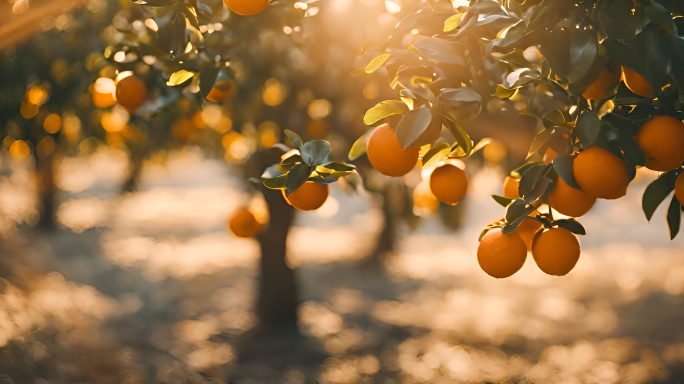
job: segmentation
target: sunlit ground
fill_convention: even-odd
[[[251,202],[246,184],[222,162],[205,159],[197,150],[170,153],[165,162],[147,162],[138,192],[122,195],[117,191],[127,171],[124,154],[110,150],[60,162],[57,179],[61,201],[56,214],[63,229],[54,234],[26,237],[12,228],[36,222],[30,174],[19,164],[3,160],[4,173],[0,181],[0,229],[10,240],[3,244],[1,268],[5,277],[0,298],[0,366],[18,383],[108,382],[143,383],[207,383],[211,382],[282,383],[422,383],[532,382],[537,383],[618,383],[683,382],[684,369],[684,236],[670,243],[662,206],[649,225],[640,209],[640,194],[654,175],[642,171],[624,199],[612,202],[600,201],[582,221],[589,234],[581,238],[583,251],[577,268],[564,278],[544,276],[530,256],[522,270],[510,279],[494,280],[480,271],[476,259],[477,238],[482,226],[501,217],[503,211],[488,195],[499,192],[503,172],[491,167],[473,176],[461,231],[445,231],[437,219],[424,220],[415,232],[402,227],[396,252],[386,259],[386,274],[372,268],[360,269],[356,263],[372,251],[383,220],[377,201],[333,186],[331,201],[318,212],[300,213],[288,242],[288,263],[298,268],[303,299],[299,312],[301,330],[317,340],[330,357],[317,369],[294,367],[282,373],[264,367],[248,379],[243,366],[237,365],[234,338],[256,324],[253,309],[259,250],[256,241],[234,238],[224,226],[234,208]]]

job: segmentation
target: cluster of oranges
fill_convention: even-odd
[[[388,124],[382,124],[370,135],[367,145],[367,156],[372,166],[383,175],[394,177],[406,176],[418,163],[420,154],[420,147],[412,147],[402,148],[394,132]],[[455,165],[448,162],[439,166],[431,173],[429,181],[430,192],[440,201],[450,205],[457,205],[464,198],[468,185],[468,178],[464,171]]]
[[[573,269],[579,259],[580,246],[576,236],[568,230],[558,227],[542,229],[542,223],[529,218],[524,220],[514,233],[506,234],[498,227],[491,228],[483,238],[478,249],[478,261],[482,269],[491,276],[498,278],[509,277],[522,267],[528,251],[532,252],[535,261],[542,271],[550,275],[563,276]],[[574,218],[582,216],[592,208],[597,199],[617,199],[625,196],[629,182],[628,167],[622,158],[599,146],[593,144],[576,155],[573,161],[573,176],[581,190],[572,187],[558,176],[547,196],[547,204],[560,214]],[[646,158],[645,167],[658,172],[666,172],[679,168],[684,162],[684,122],[669,116],[654,116],[641,126],[634,137]],[[653,88],[641,75],[627,68],[622,68],[622,77],[615,68],[607,68],[583,94],[586,99],[602,99],[609,96],[608,91],[622,79],[632,92],[647,97],[653,97]],[[519,180],[509,176],[504,181],[503,188],[505,198],[519,199]],[[684,172],[677,179],[675,185],[675,195],[680,202],[684,200]],[[544,154],[544,162],[547,166],[558,153],[550,147]]]

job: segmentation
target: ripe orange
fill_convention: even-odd
[[[626,187],[619,191],[615,194],[608,197],[605,197],[605,199],[610,200],[615,200],[621,198],[625,196],[627,192],[627,187]]]
[[[223,80],[215,83],[214,86],[207,96],[206,98],[211,101],[222,101],[227,99],[231,97],[235,94],[236,90],[235,83],[231,80]]]
[[[106,108],[111,106],[116,103],[116,96],[115,98],[116,86],[114,80],[109,78],[103,77],[99,77],[95,82],[92,87],[92,101],[94,105],[98,108]]]
[[[678,177],[675,183],[675,195],[681,204],[684,205],[684,173],[683,173],[678,176]]]
[[[138,76],[133,75],[122,78],[118,83],[116,87],[116,100],[130,112],[132,112],[138,109],[148,97],[148,91],[144,82]]]
[[[522,239],[526,245],[527,251],[531,251],[532,242],[536,233],[542,228],[543,224],[538,221],[533,219],[527,218],[519,225],[516,231]],[[529,215],[534,216],[538,215],[538,211],[536,211]]]
[[[367,146],[367,153],[369,160],[373,167],[381,173],[387,176],[397,177],[402,176],[410,172],[416,165],[418,160],[420,147],[412,147],[402,148],[394,132],[387,123],[380,126],[370,135]]]
[[[282,191],[283,196],[289,204],[302,211],[312,211],[321,207],[327,200],[329,193],[329,188],[327,184],[323,184],[307,181],[287,197],[284,189]]]
[[[238,237],[248,238],[256,236],[264,227],[256,220],[254,215],[245,207],[239,207],[233,214],[229,220],[228,226],[233,234]]]
[[[678,119],[668,116],[655,116],[640,127],[635,139],[638,143],[646,157],[646,167],[652,170],[663,172],[669,171],[678,167],[684,162],[684,123]]]
[[[466,193],[468,185],[468,180],[464,171],[452,164],[445,164],[435,169],[430,176],[430,189],[434,195],[440,201],[450,205],[456,205],[462,200]]]
[[[627,186],[628,182],[627,166],[625,162],[620,158],[604,149],[597,146],[592,146],[579,153],[574,161],[573,171],[575,179],[582,190],[595,197],[602,198],[609,198],[616,195]]]
[[[496,278],[505,278],[511,276],[521,269],[527,256],[527,248],[523,240],[518,233],[504,234],[501,228],[491,228],[483,238],[478,247],[477,254],[478,262],[481,268],[489,275]]]
[[[592,207],[596,201],[596,197],[584,192],[571,187],[558,177],[555,182],[554,186],[548,196],[549,205],[561,214],[572,217],[580,217],[587,213]]]
[[[552,147],[548,147],[543,156],[543,161],[545,165],[549,165],[558,154]]]
[[[268,6],[270,0],[223,0],[224,4],[232,11],[237,14],[242,15],[252,15],[257,14],[265,10]]]
[[[623,66],[622,69],[622,77],[628,89],[634,93],[641,96],[648,97],[653,97],[654,93],[652,85],[647,82],[641,75],[634,71],[628,68]]]
[[[520,198],[519,192],[518,187],[519,189],[519,180],[514,178],[510,176],[507,176],[504,181],[503,186],[503,196],[507,198],[516,199]]]
[[[550,275],[559,276],[563,276],[570,272],[575,266],[580,256],[580,244],[575,234],[563,228],[552,228],[541,233],[535,240],[532,246],[532,254],[535,261],[539,268],[544,272]]]
[[[429,182],[428,180],[423,180],[414,188],[413,195],[414,214],[416,209],[421,212],[424,212],[426,215],[434,213],[439,207],[440,202],[434,195],[430,189]]]
[[[607,98],[609,95],[608,90],[615,86],[620,80],[622,74],[617,71],[613,72],[611,68],[608,67],[603,70],[599,76],[586,90],[582,95],[588,100],[598,100]]]

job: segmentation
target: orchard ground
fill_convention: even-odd
[[[0,296],[0,370],[18,383],[59,383],[70,381],[109,383],[347,383],[621,383],[684,382],[684,237],[669,242],[663,203],[649,225],[640,208],[641,193],[657,174],[642,168],[623,199],[613,201],[599,200],[582,221],[589,235],[580,237],[582,253],[577,267],[563,279],[542,274],[529,255],[522,270],[507,280],[494,280],[477,267],[477,238],[483,226],[500,218],[502,209],[488,195],[501,193],[504,171],[493,167],[471,175],[462,229],[450,233],[435,219],[425,219],[414,232],[402,227],[397,251],[386,258],[386,269],[362,268],[359,263],[372,249],[383,218],[377,203],[369,196],[347,193],[333,184],[329,201],[317,212],[297,212],[297,221],[288,240],[288,262],[297,268],[301,288],[300,327],[328,357],[320,364],[304,361],[294,365],[277,366],[237,361],[235,340],[256,323],[253,312],[259,248],[255,240],[236,238],[226,230],[226,220],[239,205],[250,201],[244,182],[222,162],[203,158],[199,152],[191,149],[169,154],[164,163],[155,157],[144,167],[139,193],[117,194],[126,171],[126,156],[111,149],[59,163],[56,182],[61,191],[57,218],[62,228],[54,234],[25,235],[22,222],[36,221],[27,168],[3,158],[4,175],[0,180],[0,227],[5,240],[0,244],[3,292]],[[416,170],[403,179],[414,186],[420,179]]]

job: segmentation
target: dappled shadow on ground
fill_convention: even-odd
[[[60,164],[72,170],[59,183],[62,201],[56,213],[62,229],[50,234],[27,234],[19,223],[36,221],[30,195],[22,186],[27,177],[19,167],[0,181],[0,208],[3,212],[1,253],[0,371],[19,383],[93,382],[98,383],[465,383],[501,382],[514,383],[619,383],[682,382],[684,357],[684,241],[668,242],[662,212],[657,212],[653,224],[646,224],[639,214],[639,196],[651,174],[642,174],[625,198],[615,202],[600,202],[583,221],[589,235],[582,238],[583,252],[577,268],[566,278],[554,278],[541,274],[530,257],[521,271],[510,279],[494,280],[480,271],[474,254],[481,226],[500,217],[502,211],[486,196],[496,192],[502,175],[488,168],[474,176],[461,232],[446,232],[436,220],[428,219],[415,231],[402,230],[397,250],[385,260],[385,269],[361,267],[359,261],[372,250],[383,219],[370,198],[333,188],[334,203],[321,212],[300,214],[288,242],[288,264],[297,267],[302,299],[299,325],[305,340],[270,339],[277,356],[256,356],[246,361],[238,358],[243,338],[256,324],[254,309],[259,247],[255,241],[235,238],[225,230],[225,221],[236,207],[251,201],[242,181],[223,166],[190,150],[169,155],[166,164],[147,164],[139,192],[118,195],[116,169],[126,169],[117,153],[102,153]]]

